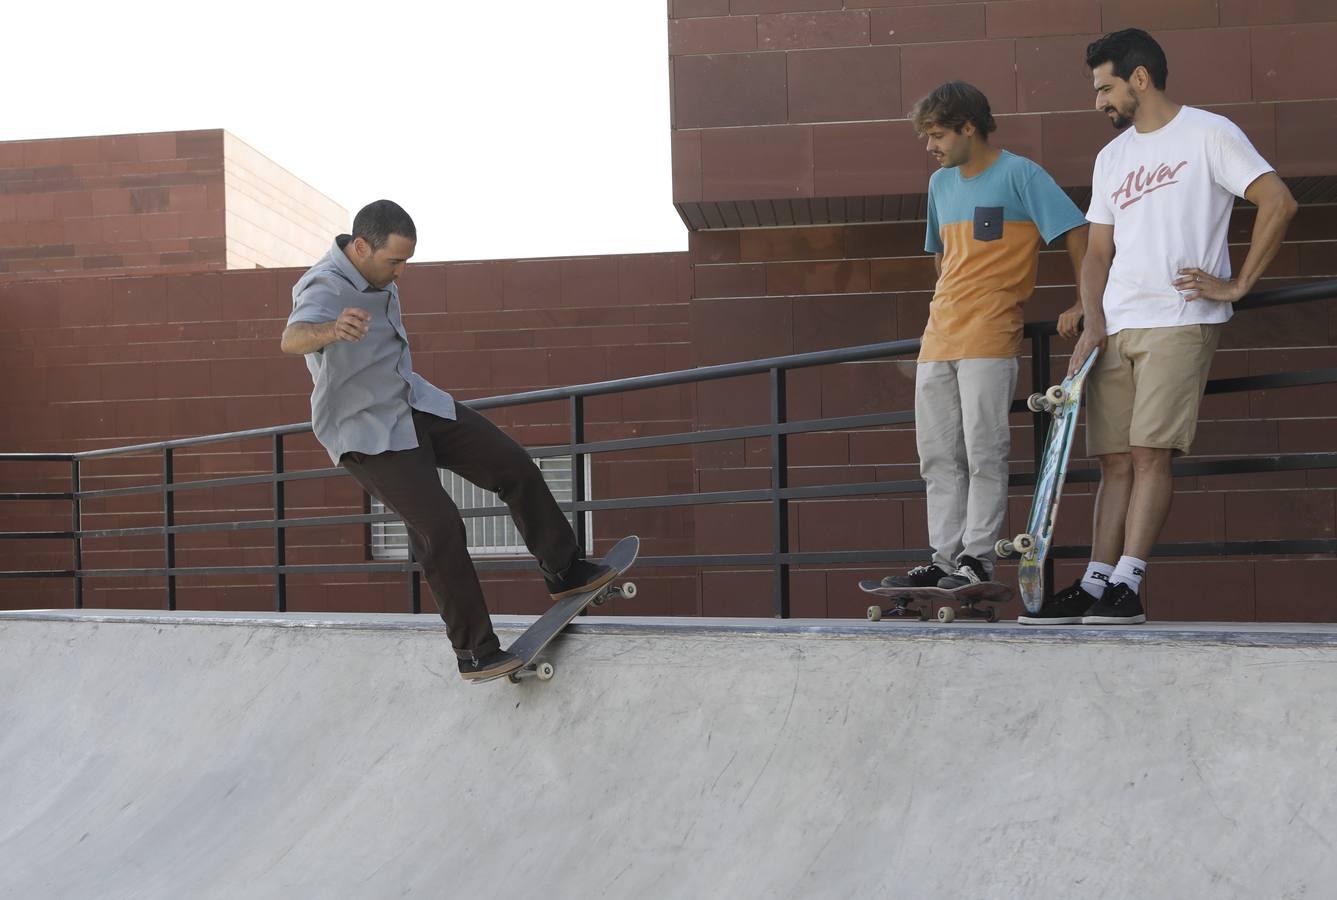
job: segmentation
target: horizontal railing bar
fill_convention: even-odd
[[[13,453],[0,453],[0,461],[35,462],[69,462],[76,458],[77,454],[65,453],[31,453],[15,452]]]
[[[76,537],[76,533],[72,531],[20,531],[16,532],[0,532],[0,539],[11,540],[72,540]]]
[[[1209,382],[1206,388],[1206,394],[1231,393],[1264,389],[1337,383],[1337,368],[1314,369],[1222,379]]]
[[[0,571],[0,578],[72,578],[75,574],[74,570],[35,570],[31,571]]]
[[[160,482],[129,487],[80,491],[77,495],[82,499],[143,494],[160,494],[166,491],[175,492],[213,488],[243,486],[255,484],[270,484],[276,482],[300,481],[342,476],[347,472],[341,467],[280,473],[277,477],[274,473],[178,482],[165,486]]]
[[[0,493],[0,500],[27,501],[57,501],[72,500],[74,496],[72,492],[21,492],[17,493]]]

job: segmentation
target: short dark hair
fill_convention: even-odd
[[[359,211],[353,221],[352,238],[362,237],[375,250],[382,248],[388,241],[390,235],[395,234],[417,241],[415,224],[405,210],[395,202],[387,199],[381,199],[368,204]]]
[[[987,140],[987,135],[997,129],[986,95],[973,85],[963,81],[951,81],[939,86],[915,104],[909,116],[917,132],[922,134],[935,125],[951,129],[959,133],[967,122],[972,123],[983,139]]]
[[[1156,89],[1165,91],[1168,75],[1168,64],[1164,51],[1150,34],[1140,29],[1131,28],[1107,34],[1087,46],[1086,63],[1091,70],[1111,61],[1113,75],[1127,81],[1138,67],[1145,67]]]

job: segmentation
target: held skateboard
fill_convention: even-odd
[[[1091,352],[1078,371],[1042,394],[1032,394],[1026,403],[1031,412],[1052,414],[1036,482],[1034,498],[1025,531],[1010,540],[1000,540],[994,548],[1000,558],[1020,554],[1019,584],[1026,611],[1033,613],[1039,610],[1045,595],[1043,567],[1049,551],[1086,379],[1100,353],[1098,349]]]
[[[526,677],[536,677],[542,681],[550,680],[556,672],[550,661],[535,662],[536,658],[558,634],[589,606],[602,606],[609,597],[634,598],[637,592],[633,582],[614,584],[634,563],[639,551],[639,538],[633,535],[624,538],[614,545],[600,563],[614,569],[615,573],[608,583],[597,589],[576,594],[560,600],[526,629],[507,649],[522,660],[522,667],[506,676],[514,684]]]
[[[884,607],[875,605],[868,608],[867,614],[869,621],[879,621],[884,618],[916,618],[920,621],[926,621],[930,618],[934,602],[946,604],[937,609],[937,617],[940,622],[949,623],[957,619],[983,619],[989,622],[998,621],[998,614],[994,605],[1010,601],[1015,593],[1010,586],[996,582],[982,582],[951,589],[932,587],[886,587],[876,580],[863,580],[858,585],[864,592],[890,598],[895,605]]]

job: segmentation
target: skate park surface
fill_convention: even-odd
[[[550,648],[554,680],[470,685],[459,680],[442,626],[434,616],[47,610],[0,614],[0,896],[32,898],[225,897],[455,897],[486,896],[694,898],[923,897],[1322,897],[1337,883],[1337,677],[1337,626],[1251,624],[1029,629],[1012,624],[585,617]],[[504,644],[532,619],[497,618]]]

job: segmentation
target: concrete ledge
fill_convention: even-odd
[[[656,635],[764,637],[801,635],[882,640],[950,640],[1034,643],[1214,644],[1258,647],[1337,646],[1337,624],[1289,623],[1153,623],[1137,626],[1023,626],[1013,622],[986,623],[882,622],[836,619],[800,619],[586,616],[568,628],[571,634],[642,636]],[[17,620],[123,624],[228,626],[395,631],[439,631],[443,627],[436,615],[390,614],[167,611],[124,609],[47,609],[39,610],[0,611],[0,622]],[[521,631],[534,621],[535,616],[494,616],[494,626],[502,634]]]

